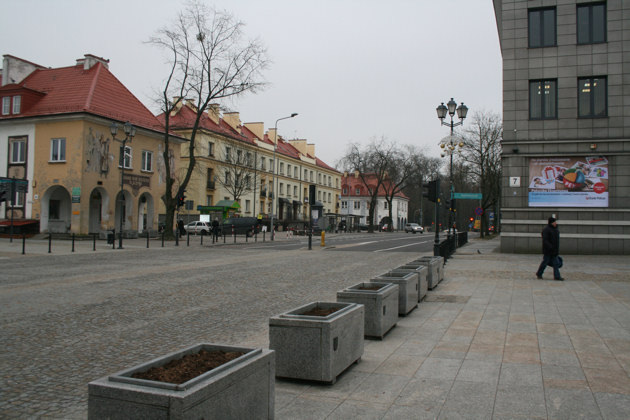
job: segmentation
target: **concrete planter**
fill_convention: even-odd
[[[382,274],[371,280],[371,282],[384,282],[397,284],[399,288],[398,314],[404,316],[418,306],[418,295],[419,291],[418,284],[418,275],[415,273],[390,272],[392,271]]]
[[[364,306],[354,303],[332,302],[313,302],[285,313],[270,318],[269,323],[270,348],[276,352],[276,376],[281,377],[334,383],[338,375],[361,358],[364,348]],[[338,309],[327,316],[302,315],[312,309]]]
[[[398,272],[414,272],[418,274],[419,289],[418,298],[418,303],[426,296],[428,288],[427,276],[428,272],[428,268],[420,263],[410,263],[398,267],[391,271]]]
[[[443,280],[444,276],[443,267],[443,257],[437,256],[425,256],[411,262],[409,264],[418,262],[424,264],[428,269],[427,279],[428,283],[428,289],[432,290],[437,286],[439,282]]]
[[[337,301],[361,304],[364,306],[365,313],[364,320],[364,333],[365,337],[376,338],[382,339],[385,334],[396,325],[398,318],[398,285],[391,283],[361,283],[337,292]],[[368,290],[363,288],[372,286],[381,286],[376,290]]]
[[[257,418],[274,419],[275,383],[275,364],[273,351],[220,345],[204,343],[196,345],[97,380],[88,384],[88,419],[134,419],[138,418],[169,419],[201,418],[210,419],[241,418]],[[179,385],[175,384],[132,378],[133,373],[145,371],[152,367],[161,366],[172,360],[181,359],[184,355],[198,353],[202,349],[208,351],[244,351],[244,355]]]

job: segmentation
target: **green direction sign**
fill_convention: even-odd
[[[458,199],[482,199],[482,193],[453,193],[453,198]]]

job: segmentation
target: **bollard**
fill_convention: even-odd
[[[49,233],[48,249],[48,253],[51,253],[51,249],[52,235],[53,234]]]
[[[26,254],[25,253],[25,240],[26,236],[24,232],[22,235],[22,255]]]
[[[72,250],[71,252],[75,253],[75,235],[73,232],[72,237]]]
[[[178,230],[175,234],[175,246],[179,246],[179,232]]]
[[[96,251],[96,235],[98,234],[94,233],[92,234],[93,238],[93,251]]]
[[[149,235],[149,230],[147,230],[147,240],[146,247],[149,248],[149,238],[150,240]]]
[[[200,241],[200,245],[203,245],[203,237],[206,235],[201,234],[203,235],[199,235],[201,236]]]
[[[190,232],[187,232],[187,246],[190,246]]]
[[[164,238],[165,232],[163,229],[162,234],[161,243],[161,247],[164,247]]]
[[[312,250],[312,229],[309,233],[308,238],[308,250]]]
[[[113,238],[112,243],[112,249],[115,249],[115,244],[116,232],[115,228],[113,229],[112,230],[112,236],[113,234],[112,240]]]
[[[265,239],[266,231],[263,231],[263,242],[264,244],[266,237]]]
[[[321,234],[321,247],[325,247],[325,231],[322,231]]]

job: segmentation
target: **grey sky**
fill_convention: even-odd
[[[350,0],[215,0],[207,3],[231,12],[246,24],[245,34],[263,41],[273,62],[265,74],[270,87],[258,94],[242,97],[226,105],[239,112],[243,122],[265,122],[265,128],[273,127],[275,120],[297,111],[299,116],[279,123],[279,133],[286,138],[304,138],[316,145],[316,155],[333,166],[351,142],[367,143],[374,137],[420,146],[431,156],[439,156],[438,141],[450,131],[439,124],[434,108],[452,97],[468,106],[471,113],[480,110],[501,113],[501,56],[491,0],[394,0],[390,1]],[[177,0],[11,0],[3,3],[0,18],[0,54],[11,54],[48,67],[70,66],[86,52],[110,59],[110,70],[147,106],[156,112],[152,99],[166,74],[160,51],[144,42],[161,26],[167,25],[184,4]]]

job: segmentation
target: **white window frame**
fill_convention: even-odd
[[[52,138],[51,141],[50,162],[66,162],[66,138]]]
[[[11,98],[9,97],[3,97],[2,100],[2,115],[9,115],[11,106]]]
[[[132,169],[132,148],[129,146],[125,146],[123,154],[123,147],[121,144],[120,148],[119,167],[119,168],[130,169]]]
[[[22,138],[20,139],[9,139],[10,145],[10,164],[21,164],[25,163],[26,157],[26,140]],[[15,160],[15,151],[16,145],[20,145],[17,152],[18,156]]]
[[[353,207],[356,210],[360,210],[361,208],[361,202],[359,201],[355,201]]]
[[[15,95],[17,96],[13,96],[12,114],[18,114],[20,113],[21,105],[21,96],[19,95]]]
[[[142,152],[141,171],[148,172],[153,172],[153,151],[143,150]]]

